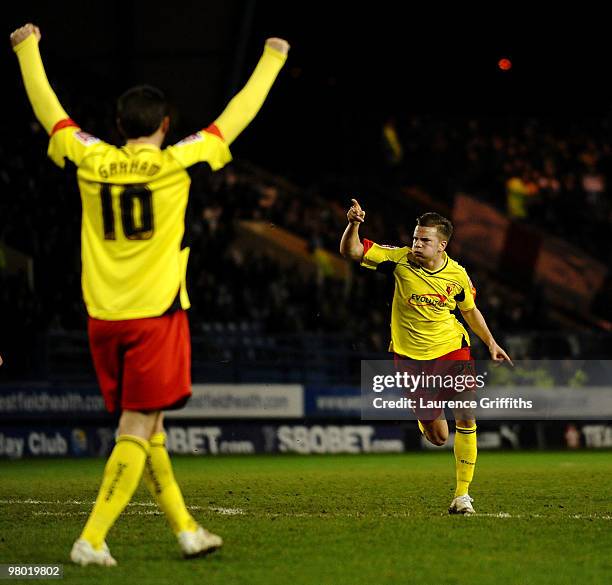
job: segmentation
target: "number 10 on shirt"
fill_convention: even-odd
[[[146,240],[152,238],[154,231],[154,222],[152,200],[152,193],[148,186],[140,184],[130,185],[111,185],[103,182],[100,190],[102,214],[105,240],[116,240],[115,214],[112,201],[112,189],[119,189],[118,195],[121,223],[124,235],[129,240]]]

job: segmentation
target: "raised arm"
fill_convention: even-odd
[[[59,102],[48,81],[44,68],[38,46],[41,36],[39,28],[29,22],[13,32],[10,36],[11,44],[17,56],[25,88],[36,117],[48,134],[51,134],[54,127],[57,123],[69,117]]]
[[[351,199],[353,204],[347,213],[348,225],[343,234],[340,244],[340,252],[343,257],[356,261],[361,262],[364,254],[364,247],[360,240],[358,232],[360,224],[365,221],[365,211],[363,211],[356,199]]]
[[[270,38],[266,40],[263,54],[251,76],[244,87],[230,102],[214,123],[227,144],[231,144],[253,119],[263,104],[272,85],[286,60],[290,45],[285,40],[278,38]]]
[[[492,360],[499,362],[507,361],[512,365],[514,364],[505,351],[497,344],[485,321],[484,317],[477,307],[475,307],[467,311],[461,310],[461,313],[469,327],[488,347]]]

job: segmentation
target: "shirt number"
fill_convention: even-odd
[[[152,201],[152,191],[145,185],[130,185],[126,186],[118,186],[121,190],[119,194],[122,227],[125,237],[130,240],[147,240],[153,236],[154,228],[154,223]],[[116,240],[115,223],[115,218],[112,204],[111,185],[103,183],[100,190],[103,223],[105,240]]]

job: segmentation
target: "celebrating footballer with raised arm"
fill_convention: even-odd
[[[458,367],[473,371],[473,360],[470,353],[469,334],[452,312],[457,306],[470,329],[486,344],[494,361],[512,363],[508,355],[496,342],[475,302],[475,290],[465,269],[447,255],[445,250],[452,235],[453,227],[450,221],[437,213],[425,213],[418,218],[413,236],[412,247],[383,246],[366,239],[362,242],[359,237],[359,225],[365,222],[365,212],[356,200],[352,198],[352,205],[347,213],[348,223],[340,243],[340,253],[345,257],[358,262],[366,268],[393,273],[395,283],[391,319],[391,338],[389,351],[393,353],[396,368],[410,371],[415,368],[433,374],[456,372]],[[453,410],[456,431],[454,447],[456,471],[456,490],[449,509],[450,514],[474,514],[474,509],[468,491],[473,477],[477,455],[476,422],[473,413],[469,409]],[[416,407],[415,411],[420,429],[428,441],[439,446],[447,442],[449,431],[443,408],[428,409]]]
[[[66,159],[75,164],[82,203],[82,289],[87,310],[90,347],[99,383],[108,411],[120,413],[117,442],[107,462],[96,502],[80,536],[75,542],[69,558],[77,564],[117,565],[105,542],[106,535],[131,498],[142,477],[166,517],[185,557],[204,555],[222,546],[222,539],[201,527],[188,511],[174,476],[165,443],[163,411],[182,407],[191,395],[191,345],[186,311],[190,306],[185,280],[189,249],[182,245],[190,180],[186,168],[204,161],[215,171],[231,161],[229,146],[256,115],[287,58],[289,46],[285,39],[267,38],[260,61],[243,89],[234,97],[214,123],[174,145],[161,149],[171,122],[163,92],[151,86],[135,86],[120,97],[117,104],[117,124],[126,144],[117,148],[82,130],[64,111],[47,79],[39,50],[40,29],[28,23],[11,34],[10,41],[18,59],[25,88],[36,117],[50,136],[48,155],[62,169]]]

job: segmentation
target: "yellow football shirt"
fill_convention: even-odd
[[[186,310],[190,305],[186,289],[186,272],[189,249],[181,247],[185,227],[184,222],[190,184],[187,168],[199,162],[207,162],[214,171],[231,161],[230,151],[223,139],[212,131],[201,131],[164,150],[148,144],[114,147],[83,131],[72,120],[64,120],[56,124],[50,139],[48,154],[55,163],[63,168],[67,159],[75,163],[82,204],[82,289],[88,313],[91,317],[106,320],[120,320],[160,316],[167,310],[179,293],[181,307]]]
[[[445,254],[442,268],[432,272],[422,267],[418,264],[409,247],[382,246],[368,240],[364,240],[364,254],[361,266],[371,269],[387,268],[394,275],[395,287],[392,305],[390,351],[416,360],[427,360],[439,357],[462,347],[463,339],[469,345],[469,334],[451,312],[457,306],[462,310],[472,310],[475,306],[474,297],[475,291],[465,269]]]

